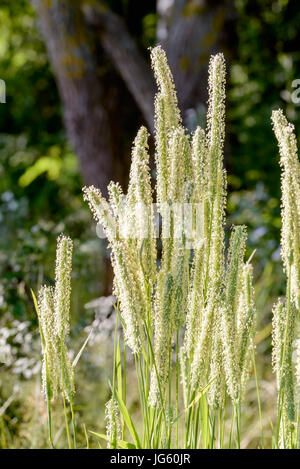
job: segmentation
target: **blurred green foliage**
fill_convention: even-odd
[[[236,0],[237,19],[236,23],[238,39],[235,54],[235,58],[231,66],[228,114],[229,131],[231,136],[230,161],[232,172],[236,177],[232,184],[236,189],[245,188],[253,188],[258,181],[263,182],[271,196],[278,198],[280,194],[278,154],[270,120],[272,109],[282,107],[285,111],[289,120],[295,123],[298,133],[300,128],[299,104],[292,103],[293,80],[300,77],[299,25],[300,19],[299,3],[294,0]]]
[[[30,288],[36,289],[41,282],[52,283],[54,272],[53,263],[56,239],[59,233],[65,231],[73,237],[76,243],[74,282],[76,297],[74,301],[74,316],[78,319],[83,303],[101,292],[101,278],[103,258],[103,247],[96,237],[90,217],[83,204],[81,194],[82,181],[76,157],[68,145],[61,119],[61,106],[54,78],[50,68],[45,47],[37,28],[35,13],[31,4],[28,0],[16,2],[2,1],[0,8],[0,78],[6,82],[6,104],[0,104],[0,308],[0,326],[14,320],[30,320],[36,327],[36,320],[30,296]],[[76,282],[82,275],[85,279],[85,288],[78,289]],[[85,324],[82,317],[81,324]]]
[[[0,106],[0,126],[1,132],[17,134],[24,133],[28,136],[29,145],[33,144],[44,149],[47,144],[53,143],[53,134],[60,135],[60,140],[55,142],[63,141],[61,114],[58,94],[53,75],[50,69],[45,46],[36,27],[36,20],[34,10],[30,2],[26,0],[15,2],[3,0],[0,7],[0,76],[6,83],[7,105]]]

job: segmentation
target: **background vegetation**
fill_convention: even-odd
[[[100,295],[109,294],[104,244],[98,239],[88,210],[82,200],[81,189],[87,177],[78,161],[82,149],[77,147],[69,128],[67,139],[63,118],[66,107],[66,99],[57,85],[58,70],[50,66],[44,37],[40,31],[34,6],[27,0],[15,2],[3,0],[0,7],[0,78],[6,82],[7,104],[0,104],[0,357],[4,358],[0,364],[0,447],[47,447],[46,431],[35,432],[41,418],[46,422],[44,405],[39,388],[39,347],[37,322],[29,292],[30,287],[36,290],[42,282],[53,282],[53,263],[56,237],[63,230],[75,240],[74,257],[72,346],[75,354],[86,335],[87,328],[94,322],[94,336],[82,359],[79,374],[86,377],[80,381],[77,412],[84,412],[86,423],[96,430],[103,429],[103,404],[108,396],[105,373],[110,371],[110,348],[103,346],[109,338],[113,324],[105,300],[95,301]],[[299,106],[291,101],[292,81],[300,76],[299,28],[300,10],[296,0],[238,0],[229,2],[229,22],[222,24],[226,34],[224,46],[228,64],[228,84],[226,155],[230,194],[228,208],[231,223],[245,223],[249,228],[249,243],[251,250],[257,249],[254,259],[256,283],[260,356],[259,371],[265,384],[263,405],[272,413],[277,394],[272,387],[270,348],[270,311],[275,297],[283,293],[284,281],[279,252],[280,222],[280,191],[277,143],[272,132],[270,118],[272,109],[282,107],[299,132],[300,126]],[[130,146],[138,125],[146,116],[128,91],[128,87],[106,49],[100,47],[97,59],[101,66],[100,81],[104,87],[109,83],[107,113],[115,119],[117,111],[120,115],[113,129],[117,146],[110,154],[114,156],[111,171],[107,176],[126,184]],[[157,42],[162,2],[140,2],[132,0],[108,0],[104,5],[125,24],[141,55],[149,61],[147,48]],[[203,119],[205,98],[197,100],[195,94],[195,108],[188,103],[185,108],[185,124],[191,128]],[[255,432],[250,431],[248,440],[243,442],[244,446],[255,445]],[[185,6],[193,9],[197,2],[187,1]],[[220,2],[211,2],[217,13]],[[207,46],[206,69],[210,51]],[[76,7],[85,2],[73,2]],[[251,422],[251,407],[247,412]],[[222,42],[215,47],[223,49]],[[134,410],[134,392],[131,401]]]

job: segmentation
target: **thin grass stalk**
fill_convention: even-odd
[[[134,143],[128,191],[125,195],[118,184],[110,183],[109,196],[112,208],[95,187],[84,188],[85,196],[98,222],[102,223],[110,243],[115,276],[114,291],[120,303],[120,315],[126,342],[134,354],[143,423],[143,446],[171,448],[174,440],[179,445],[179,329],[187,319],[186,332],[182,349],[184,353],[183,363],[185,414],[185,447],[215,447],[218,432],[220,442],[224,440],[224,426],[217,429],[216,404],[211,406],[205,395],[197,397],[199,392],[210,380],[214,369],[218,369],[222,384],[226,379],[227,389],[233,402],[232,413],[236,428],[236,439],[239,446],[240,430],[240,410],[233,408],[240,401],[249,363],[247,348],[251,338],[247,338],[248,316],[240,314],[238,306],[244,306],[240,279],[242,270],[245,233],[242,227],[235,230],[241,247],[237,246],[233,256],[229,250],[230,263],[225,265],[224,241],[226,176],[223,167],[223,144],[225,132],[225,67],[223,54],[219,54],[211,58],[209,70],[209,106],[206,132],[198,128],[191,141],[182,125],[173,79],[161,46],[151,50],[152,63],[158,87],[155,103],[155,157],[157,169],[156,193],[159,211],[162,217],[162,255],[159,269],[155,243],[148,239],[135,238],[133,231],[141,231],[142,220],[135,203],[150,206],[153,200],[150,177],[147,132],[145,128],[140,129]],[[190,278],[190,251],[186,252],[184,229],[178,241],[176,236],[179,219],[173,204],[200,203],[203,216],[203,239],[196,238],[192,274]],[[222,331],[215,324],[221,306],[224,323]],[[212,362],[225,358],[226,366],[213,366]],[[212,343],[219,345],[217,357],[212,356]],[[176,408],[176,435],[173,431],[173,417]],[[218,400],[219,405],[224,399],[223,393]],[[123,227],[129,236],[122,236]],[[115,367],[112,387],[115,388]],[[173,353],[174,335],[177,343]],[[175,393],[171,390],[175,378]],[[225,421],[225,411],[219,417]],[[123,199],[125,210],[121,210]],[[173,368],[173,354],[176,361]]]
[[[285,443],[284,435],[286,431],[285,422],[283,421],[285,412],[284,411],[284,400],[285,382],[285,378],[284,373],[286,373],[286,359],[288,344],[288,335],[291,331],[290,330],[291,301],[291,284],[290,280],[291,268],[291,264],[289,267],[289,273],[287,281],[287,301],[286,310],[287,314],[286,317],[286,321],[284,335],[283,349],[281,363],[281,372],[279,380],[280,384],[280,387],[278,399],[278,410],[277,433],[277,446],[280,447],[280,432],[283,432],[283,439]]]
[[[261,401],[260,396],[258,379],[257,372],[256,363],[255,350],[253,344],[252,345],[252,357],[254,373],[256,389],[257,398],[259,414],[259,418],[261,435],[261,440],[262,450],[264,447],[264,433],[262,416]]]
[[[236,424],[236,433],[237,449],[240,449],[240,442],[241,444],[240,437],[240,429],[241,411],[241,405],[240,400],[234,407],[234,412]]]

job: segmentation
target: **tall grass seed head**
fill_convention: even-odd
[[[38,300],[38,304],[39,318],[42,337],[43,360],[42,367],[42,387],[46,398],[50,400],[54,399],[56,397],[60,384],[60,365],[58,345],[58,338],[56,332],[54,306],[54,290],[52,287],[42,286],[39,291]]]
[[[73,244],[72,240],[68,237],[61,235],[57,241],[56,259],[55,280],[54,302],[57,333],[58,337],[63,337],[68,333],[69,327],[70,306],[71,284],[72,256]]]
[[[106,404],[105,416],[106,424],[107,446],[108,448],[113,449],[117,449],[117,443],[121,438],[121,428],[120,415],[116,401],[113,396]]]

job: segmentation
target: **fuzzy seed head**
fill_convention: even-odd
[[[38,297],[38,303],[39,319],[42,338],[43,361],[42,368],[42,387],[45,398],[51,401],[56,397],[60,384],[60,366],[58,346],[58,338],[56,334],[54,306],[54,291],[53,287],[43,286],[40,289]]]
[[[106,433],[108,442],[107,447],[111,449],[117,449],[117,441],[121,439],[121,428],[120,417],[118,407],[116,402],[113,396],[106,404],[105,418],[106,422]]]
[[[281,252],[286,273],[290,278],[293,300],[298,310],[300,309],[300,163],[298,157],[296,137],[294,131],[294,126],[288,122],[281,109],[272,113],[273,128],[278,142],[280,154],[280,163],[282,170],[282,221],[281,244]]]
[[[280,300],[273,306],[272,333],[272,353],[273,369],[276,374],[277,380],[277,384],[278,390],[280,387],[281,368],[282,362],[282,357],[284,338],[285,328],[286,310],[284,304]]]
[[[250,369],[252,353],[254,346],[254,342],[256,315],[254,301],[253,278],[253,269],[251,265],[247,263],[242,268],[242,274],[239,304],[237,314],[236,336],[237,338],[237,361],[239,374],[240,378],[241,394],[242,395],[246,387]]]
[[[142,344],[144,337],[142,323],[145,311],[143,300],[133,272],[129,268],[126,257],[124,255],[124,245],[120,242],[114,242],[113,247],[113,259],[112,259],[115,276],[114,282],[116,295],[120,302],[120,308],[122,317],[124,321],[125,327],[124,333],[127,344],[131,349],[133,353],[140,353]]]
[[[234,312],[236,311],[236,307],[239,293],[241,285],[240,282],[243,262],[245,251],[246,241],[247,235],[245,226],[237,226],[233,228],[230,240],[226,277],[225,278],[225,294],[227,303],[232,306]]]
[[[168,372],[169,356],[171,344],[172,332],[173,328],[171,322],[172,305],[173,279],[171,272],[165,275],[162,271],[159,274],[156,298],[155,331],[154,352],[156,364],[156,370],[154,366],[151,375],[151,381],[149,401],[151,406],[154,407],[161,404],[159,385],[163,395],[168,378]]]
[[[105,232],[108,239],[111,244],[115,237],[116,231],[116,227],[115,220],[110,209],[109,205],[104,197],[102,196],[101,191],[93,186],[88,187],[84,187],[83,190],[84,196],[84,200],[88,202],[89,207],[93,214],[95,220],[103,226]]]
[[[57,335],[60,337],[64,337],[68,333],[69,327],[70,306],[71,284],[72,256],[73,245],[72,240],[68,237],[61,235],[57,241],[56,259],[55,282],[54,300]]]

